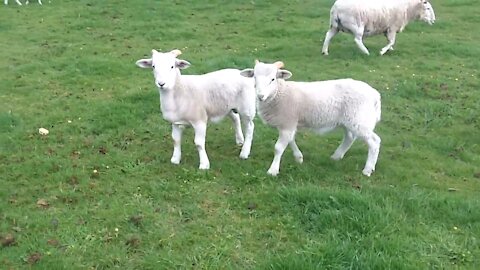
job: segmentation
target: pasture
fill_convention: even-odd
[[[480,269],[480,141],[479,40],[480,8],[474,0],[446,0],[432,2],[438,19],[434,26],[414,21],[398,36],[395,50],[379,57],[378,52],[387,43],[383,35],[366,39],[371,56],[364,56],[354,43],[351,35],[340,33],[331,41],[329,57],[321,55],[322,42],[328,27],[330,1],[192,1],[136,1],[52,0],[39,7],[34,0],[27,6],[18,6],[12,1],[0,11],[0,269],[312,269]],[[368,82],[382,94],[382,119],[376,130],[382,141],[377,169],[370,178],[361,174],[368,148],[358,140],[342,161],[334,161],[329,158],[340,142],[341,131],[321,137],[307,130],[297,134],[297,142],[304,155],[304,164],[295,163],[290,148],[285,151],[278,177],[269,177],[266,172],[272,160],[277,131],[264,125],[257,116],[251,157],[240,161],[230,120],[209,125],[206,146],[211,164],[210,171],[198,170],[198,155],[194,145],[192,128],[184,132],[182,162],[177,167],[169,163],[173,148],[169,125],[160,115],[158,90],[154,87],[152,72],[135,67],[135,60],[149,56],[152,48],[164,51],[178,48],[192,65],[184,74],[196,74],[229,67],[241,69],[252,67],[256,58],[266,62],[282,60],[293,75],[292,80],[322,80],[350,77]],[[38,134],[40,126],[51,131],[46,137]]]

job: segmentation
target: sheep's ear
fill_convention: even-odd
[[[141,68],[152,68],[152,59],[141,59],[136,62],[136,65]]]
[[[254,69],[248,68],[250,69],[245,69],[240,72],[240,75],[246,77],[253,77],[254,75]]]
[[[283,79],[285,80],[291,77],[292,75],[292,74],[290,71],[286,70],[278,70],[277,74],[277,78]]]
[[[176,57],[177,57],[183,53],[179,50],[177,49],[175,49],[170,52],[171,53]]]
[[[191,66],[191,65],[188,61],[182,60],[178,60],[180,59],[176,60],[176,67],[180,69],[185,69]]]
[[[278,61],[273,64],[279,69],[283,68],[284,67],[284,63],[282,61]]]

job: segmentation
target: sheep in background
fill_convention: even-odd
[[[19,0],[15,0],[18,5],[22,5],[22,4]],[[8,5],[8,0],[4,0],[4,4],[7,5]]]
[[[432,6],[428,0],[366,0],[362,1],[354,0],[337,0],[332,7],[330,13],[330,28],[326,35],[322,50],[323,54],[328,55],[328,49],[330,41],[339,31],[349,32],[354,35],[354,41],[363,53],[369,55],[369,52],[363,43],[363,38],[374,35],[384,34],[388,40],[388,44],[380,50],[380,54],[383,55],[388,51],[393,49],[395,42],[396,34],[402,31],[410,21],[417,20],[421,20],[431,25],[435,22],[435,14]]]
[[[252,79],[243,78],[240,74],[240,70],[232,69],[224,69],[201,75],[181,75],[180,70],[190,67],[190,63],[176,58],[181,54],[181,50],[174,50],[165,54],[152,49],[152,58],[137,60],[136,65],[142,68],[149,68],[153,69],[155,85],[158,87],[160,95],[161,111],[164,119],[172,123],[172,136],[174,143],[174,148],[171,160],[172,164],[179,164],[181,159],[181,141],[183,126],[188,125],[193,126],[195,133],[194,142],[198,150],[200,161],[199,169],[209,169],[210,163],[205,148],[205,142],[207,123],[210,120],[215,122],[220,120],[227,115],[231,118],[234,124],[237,144],[243,144],[239,158],[247,159],[250,153],[253,136],[254,126],[253,120],[255,116],[255,91]],[[245,130],[245,138],[243,135],[240,120],[242,120]]]
[[[22,5],[22,4],[19,0],[15,0],[18,5]],[[4,4],[7,5],[8,5],[8,0],[4,0]],[[38,0],[38,2],[41,6],[42,4],[41,0]],[[29,0],[28,0],[24,3],[26,4],[29,4]]]
[[[342,159],[357,137],[365,141],[368,146],[368,157],[363,171],[364,175],[369,176],[373,173],[378,158],[381,139],[374,131],[376,124],[380,121],[381,111],[381,104],[380,95],[374,88],[363,82],[351,79],[346,79],[312,82],[304,82],[284,81],[291,77],[292,73],[286,70],[282,70],[283,62],[278,62],[271,64],[262,63],[257,60],[254,69],[246,69],[241,71],[242,76],[255,78],[255,84],[258,100],[258,114],[265,123],[279,130],[279,137],[275,145],[275,156],[267,173],[274,176],[278,174],[282,154],[289,144],[297,162],[303,163],[303,156],[295,141],[295,135],[298,128],[310,128],[320,134],[328,132],[338,127],[342,127],[345,131],[343,141],[330,158],[336,160]]]

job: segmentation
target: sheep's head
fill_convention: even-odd
[[[292,73],[287,70],[280,69],[284,66],[283,62],[278,61],[272,64],[268,64],[260,62],[256,59],[254,69],[246,69],[241,71],[241,75],[247,77],[254,77],[255,81],[255,85],[257,96],[260,101],[265,101],[270,97],[274,96],[278,89],[278,83],[277,79],[287,79],[291,77]]]
[[[166,89],[164,90],[172,89],[175,85],[176,79],[180,74],[179,69],[184,69],[189,67],[190,63],[184,60],[177,59],[177,56],[181,54],[181,50],[173,50],[169,52],[165,53],[159,52],[155,50],[152,50],[152,58],[146,59],[141,59],[136,62],[136,65],[142,68],[150,68],[153,70],[155,85],[161,89]]]
[[[421,1],[421,5],[420,20],[421,20],[431,25],[434,24],[436,19],[433,7],[429,1],[427,0],[419,0]]]

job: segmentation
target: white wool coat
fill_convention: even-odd
[[[338,126],[345,126],[349,128],[360,123],[368,127],[373,129],[380,120],[381,114],[381,109],[380,94],[374,88],[363,82],[351,79],[346,79],[312,82],[301,82],[287,81],[279,79],[277,92],[270,98],[264,101],[258,103],[258,114],[264,122],[274,127],[281,129],[311,128],[320,133],[328,132]]]
[[[331,9],[330,20],[331,25],[338,27],[342,31],[350,32],[349,25],[365,25],[364,36],[369,36],[386,33],[390,28],[396,32],[401,32],[409,22],[418,18],[423,6],[419,0],[364,0],[360,1],[356,0],[337,0]]]
[[[201,75],[179,75],[175,84],[175,91],[159,89],[160,95],[160,103],[162,114],[165,120],[174,123],[182,124],[186,119],[190,122],[203,121],[218,121],[228,114],[232,108],[242,111],[249,107],[253,107],[255,97],[252,79],[243,77],[239,75],[240,71],[236,69],[225,69]],[[254,108],[250,114],[255,114]]]

